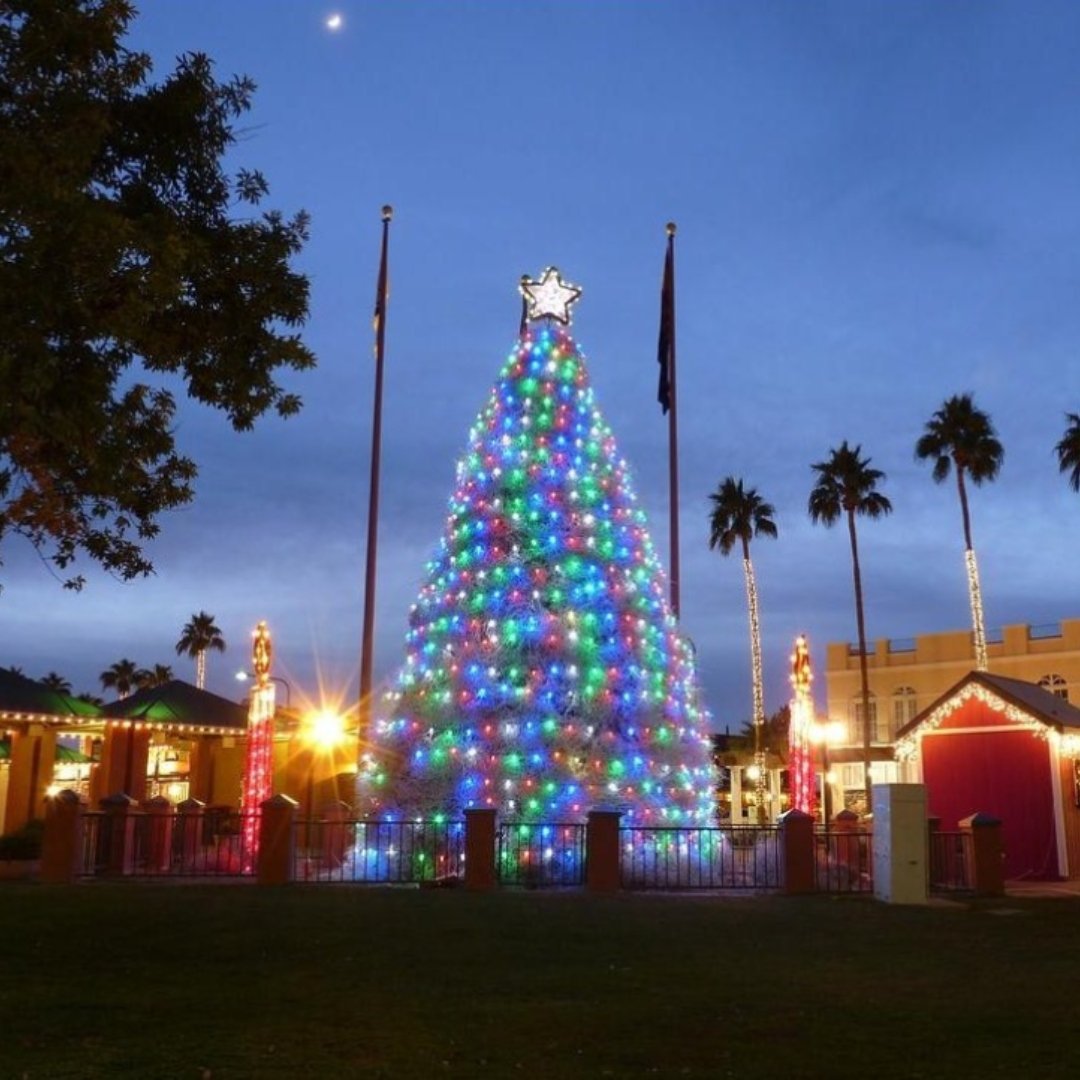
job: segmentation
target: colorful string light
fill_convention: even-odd
[[[815,814],[816,790],[812,743],[814,720],[814,709],[811,694],[812,673],[808,644],[805,636],[801,635],[796,638],[790,679],[795,693],[790,706],[789,746],[788,765],[792,807],[811,815]]]
[[[700,700],[691,645],[680,633],[667,603],[664,575],[613,435],[595,404],[583,357],[567,330],[549,320],[528,327],[509,356],[459,463],[445,531],[409,620],[404,664],[380,711],[358,786],[364,810],[386,817],[458,813],[467,808],[497,808],[503,815],[525,821],[576,821],[596,807],[618,808],[635,824],[705,824],[712,814],[713,771],[707,735],[710,719]]]

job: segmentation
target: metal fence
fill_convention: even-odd
[[[971,833],[956,831],[942,831],[934,829],[929,832],[929,887],[931,892],[966,892],[973,890],[973,858]]]
[[[585,849],[586,826],[575,823],[507,823],[499,824],[497,834],[496,871],[500,884],[535,888],[583,885],[585,880]]]
[[[252,835],[254,830],[244,829],[244,815],[237,811],[228,811],[205,817],[166,815],[136,812],[121,816],[99,811],[89,811],[83,815],[82,847],[78,867],[79,876],[165,877],[236,877],[253,874],[254,854],[245,850],[245,834]]]
[[[873,891],[872,833],[864,830],[839,830],[828,828],[815,829],[815,882],[818,892],[837,893],[868,893]]]
[[[294,881],[316,883],[389,884],[451,883],[463,879],[465,855],[464,821],[425,821],[324,820],[298,820],[294,827]]]
[[[775,826],[732,826],[728,827],[628,827],[620,829],[621,858],[620,877],[622,887],[628,889],[687,890],[702,889],[767,890],[782,887],[782,866],[779,829]]]

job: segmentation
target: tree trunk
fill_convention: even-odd
[[[763,728],[765,717],[763,695],[763,678],[758,604],[755,575],[749,553],[749,544],[743,539],[743,564],[747,598],[751,648],[753,696],[754,761],[757,771],[755,782],[757,813],[759,824],[765,819],[766,765],[763,741]]]
[[[852,556],[853,574],[858,636],[863,724],[863,749],[864,783],[867,808],[867,812],[872,811],[871,790],[871,728],[870,699],[861,573],[858,554],[857,539],[854,510],[848,510],[848,525]]]
[[[205,688],[205,675],[206,665],[205,650],[200,650],[196,655],[196,682],[197,688],[201,690]]]
[[[984,615],[978,569],[972,542],[970,516],[963,468],[958,465],[956,470],[958,489],[962,513],[965,547],[965,559],[973,632],[974,657],[976,670],[983,671],[988,670],[988,659]]]

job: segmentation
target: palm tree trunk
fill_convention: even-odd
[[[196,655],[196,682],[197,688],[201,690],[205,688],[205,677],[206,663],[205,650],[200,650]]]
[[[847,515],[852,557],[859,651],[862,708],[863,720],[863,749],[864,783],[868,813],[872,808],[871,793],[871,730],[870,697],[861,573],[858,554],[857,539],[854,510],[848,510]]]
[[[765,819],[766,767],[763,739],[764,713],[763,680],[758,603],[755,577],[749,553],[749,546],[744,539],[743,544],[744,559],[743,564],[748,606],[752,667],[754,747],[754,761],[757,773],[755,781],[756,804],[759,824]]]
[[[973,632],[974,654],[976,671],[988,671],[988,658],[984,616],[979,575],[976,558],[972,543],[970,517],[963,468],[957,467],[956,472],[962,515],[965,545],[965,558]]]

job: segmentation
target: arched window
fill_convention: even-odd
[[[1038,683],[1039,686],[1050,693],[1063,699],[1068,699],[1068,690],[1066,680],[1058,674],[1052,673],[1043,676]]]
[[[893,735],[916,716],[918,709],[916,692],[911,686],[902,686],[895,691],[893,697]]]

